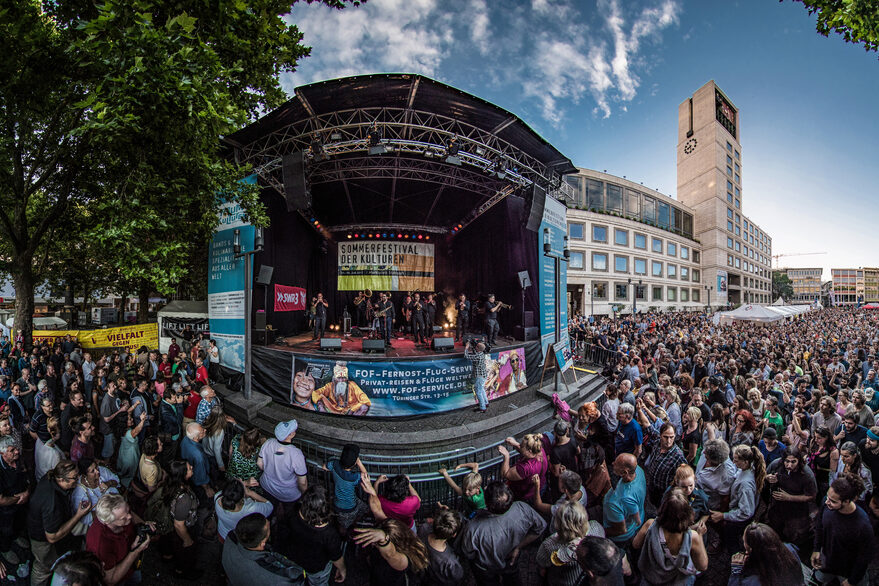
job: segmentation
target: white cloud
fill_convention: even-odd
[[[631,101],[636,96],[646,62],[640,52],[646,40],[660,41],[659,32],[678,23],[679,0],[656,0],[656,4],[634,10],[622,9],[619,0],[597,0],[595,9],[585,8],[573,0],[531,0],[530,4],[490,2],[486,0],[372,0],[364,5],[337,11],[320,4],[295,4],[289,18],[304,33],[304,42],[313,47],[312,56],[304,60],[297,71],[281,78],[287,91],[300,84],[341,76],[377,72],[412,72],[449,80],[476,79],[481,88],[487,86],[504,93],[519,91],[539,108],[540,115],[553,126],[561,126],[570,109],[591,98],[593,115],[609,118],[616,104]]]

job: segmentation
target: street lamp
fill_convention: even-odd
[[[550,232],[548,228],[544,228],[543,234],[544,238],[543,250],[545,256],[553,259],[554,263],[554,318],[555,342],[557,343],[561,340],[560,329],[560,274],[561,262],[569,262],[570,252],[568,248],[568,238],[566,234],[563,239],[563,250],[562,257],[552,253],[552,248],[550,240]],[[554,392],[558,393],[559,376],[559,372],[563,365],[557,364],[554,376]]]
[[[705,285],[704,287],[708,295],[707,300],[708,311],[710,314],[711,310],[711,304],[710,306],[711,298],[711,291],[713,290],[713,286]]]
[[[642,279],[639,279],[633,291],[633,316],[635,316],[637,312],[637,296],[639,288],[643,285]],[[632,283],[632,279],[631,278],[627,279],[630,286]]]
[[[240,229],[234,229],[233,248],[234,258],[245,258],[245,277],[244,281],[245,307],[245,363],[244,394],[245,400],[250,400],[252,395],[251,324],[251,309],[252,305],[251,292],[251,273],[252,255],[262,251],[264,246],[264,241],[262,228],[256,227],[254,237],[254,250],[242,252],[241,246]]]

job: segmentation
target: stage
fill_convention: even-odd
[[[327,334],[324,339],[341,339],[341,351],[333,351],[321,350],[319,340],[313,339],[313,334],[309,332],[278,339],[270,348],[308,354],[315,353],[320,356],[332,355],[344,358],[359,357],[366,355],[390,358],[424,357],[435,356],[443,357],[453,353],[460,354],[464,352],[463,341],[456,342],[449,350],[433,350],[429,344],[416,344],[411,335],[396,334],[391,340],[391,346],[385,348],[384,353],[378,352],[364,352],[362,347],[364,338],[352,335]],[[498,336],[494,350],[502,350],[511,348],[516,342],[512,337]],[[434,338],[450,339],[454,340],[454,335],[450,333],[436,334]],[[475,339],[484,339],[485,336],[469,335]]]

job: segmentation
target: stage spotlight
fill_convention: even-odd
[[[410,238],[409,237],[409,234],[405,234],[404,237],[406,239]]]
[[[459,223],[457,226],[458,229],[462,229],[463,227],[463,225]]]
[[[429,240],[430,238],[429,234],[428,236],[427,234],[425,237],[425,240]]]
[[[351,239],[352,238],[352,234],[348,233],[347,235],[347,239]]]
[[[423,237],[420,233],[417,237],[420,241]]]
[[[342,140],[342,135],[339,131],[335,131],[330,135],[330,139],[333,141],[338,141]]]
[[[367,235],[368,238],[372,238],[374,236],[370,233],[368,234]]]
[[[358,233],[354,233],[354,238],[358,238],[359,237]]]

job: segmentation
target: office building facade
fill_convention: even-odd
[[[810,304],[820,299],[822,283],[823,269],[819,267],[810,267],[808,268],[787,268],[777,269],[777,272],[784,273],[790,279],[794,295],[791,299],[785,300],[791,303]]]

